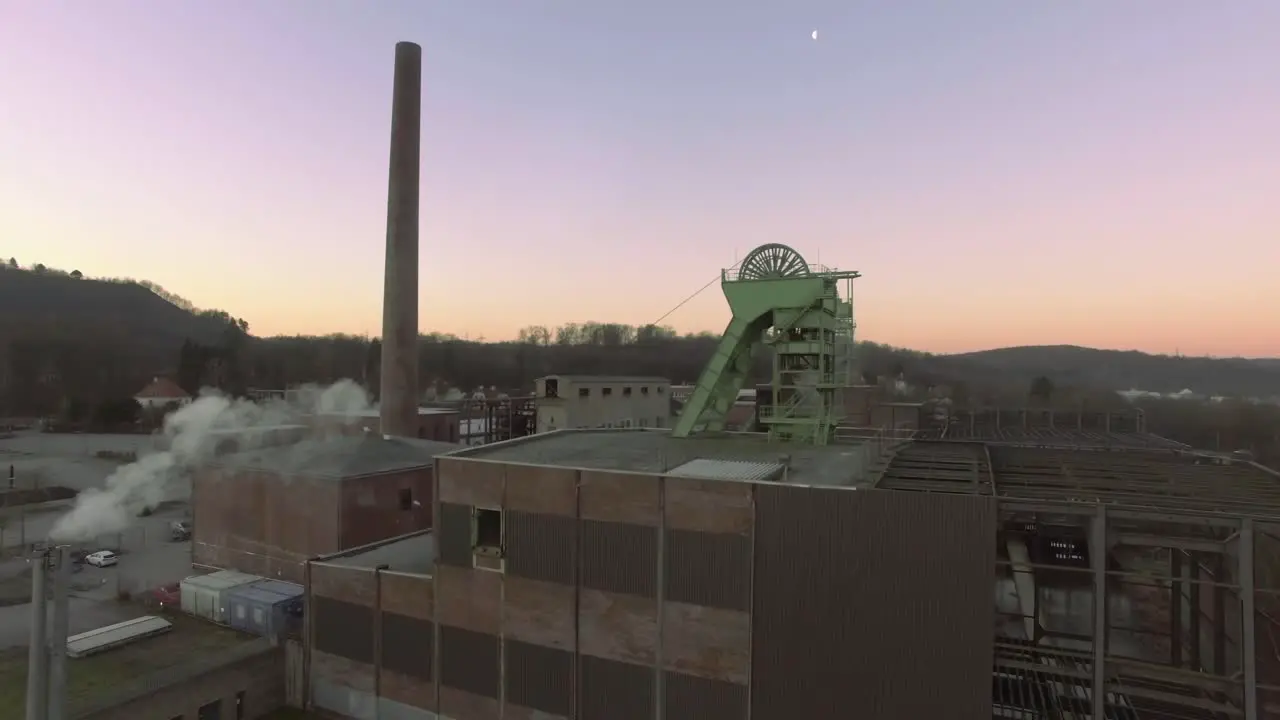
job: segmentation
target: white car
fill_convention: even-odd
[[[103,550],[85,556],[85,563],[98,567],[107,567],[116,565],[118,562],[118,555],[111,551]]]

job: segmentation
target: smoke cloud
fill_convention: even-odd
[[[310,415],[325,414],[332,420],[349,423],[372,408],[368,392],[354,381],[342,380],[329,387],[309,386],[302,388],[286,401],[272,400],[260,403],[230,398],[216,391],[204,390],[199,398],[169,415],[165,420],[159,444],[162,448],[118,469],[105,480],[104,488],[87,489],[78,495],[71,510],[56,523],[50,533],[50,539],[61,542],[84,541],[101,534],[119,532],[130,526],[139,514],[163,501],[168,484],[212,460],[224,443],[233,439],[237,450],[249,450],[269,444],[281,426],[299,425],[312,422]]]

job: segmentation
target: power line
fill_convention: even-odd
[[[656,327],[665,319],[695,298],[718,280],[722,279],[722,273],[718,274],[696,291],[684,299],[665,313],[655,321],[649,324],[649,326]],[[736,269],[742,262],[738,261],[728,268],[728,270]]]

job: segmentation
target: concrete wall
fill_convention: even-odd
[[[236,718],[237,693],[244,692],[244,718],[248,720],[263,717],[285,704],[283,649],[276,648],[257,655],[217,669],[186,681],[164,686],[145,696],[111,708],[78,715],[75,720],[120,720],[163,719],[179,717],[197,718],[200,707],[220,699],[223,718]]]
[[[331,565],[314,561],[309,565],[307,647],[307,694],[312,707],[344,717],[357,718],[434,719],[436,696],[433,675],[434,608],[432,583],[429,576]]]
[[[275,473],[256,471],[238,471],[210,468],[198,472],[192,482],[193,533],[192,558],[195,564],[234,570],[301,583],[304,563],[308,558],[341,550],[338,504],[341,484],[333,479],[285,478]]]
[[[429,466],[420,469],[346,479],[341,483],[341,526],[340,549],[347,549],[430,528],[432,520],[431,500],[433,467]],[[410,509],[404,510],[401,504],[401,490],[409,491]]]

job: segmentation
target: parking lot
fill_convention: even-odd
[[[170,530],[172,520],[189,520],[189,485],[177,481],[166,489],[166,501],[150,516],[137,518],[130,528],[76,545],[87,552],[106,548],[120,553],[119,564],[104,569],[78,563],[71,582],[70,633],[74,634],[138,616],[138,607],[117,602],[122,592],[136,595],[163,584],[178,582],[193,573],[190,562],[191,542],[173,542]],[[136,452],[150,448],[153,437],[130,435],[46,435],[30,433],[0,441],[0,478],[7,478],[8,466],[13,465],[20,487],[30,487],[29,480],[81,490],[101,486],[120,463],[96,458],[97,452]],[[30,574],[23,546],[44,540],[60,516],[69,510],[69,503],[52,503],[47,505],[5,509],[0,545],[7,552],[0,564],[0,650],[27,644],[31,611],[29,600]]]

